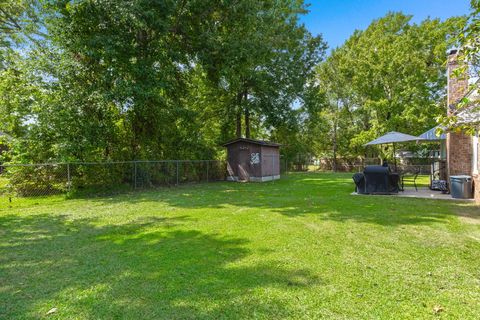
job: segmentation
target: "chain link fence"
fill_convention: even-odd
[[[161,161],[144,161],[65,163],[23,164],[5,164],[0,166],[0,197],[30,197],[51,195],[55,194],[80,193],[92,194],[99,193],[114,193],[126,191],[162,187],[173,187],[181,184],[220,181],[226,180],[227,170],[227,165],[225,161],[215,160],[165,160]],[[332,159],[320,159],[306,163],[302,163],[264,154],[262,158],[262,165],[265,176],[271,176],[273,180],[278,175],[288,172],[308,171],[327,172],[335,171],[340,172],[361,172],[366,165],[380,164],[380,159],[372,158],[337,161],[335,168]],[[397,171],[402,173],[409,172],[418,172],[422,175],[427,175],[431,173],[431,165],[424,163],[414,163],[410,161],[406,163],[397,163]]]
[[[136,161],[114,162],[66,163],[22,164],[8,164],[0,166],[0,196],[17,197],[24,197],[41,196],[71,192],[113,192],[152,188],[164,186],[175,186],[188,183],[221,181],[226,179],[226,161],[212,160],[166,160],[164,161]]]
[[[362,172],[366,165],[381,165],[381,160],[378,158],[355,158],[351,159],[339,158],[335,161],[331,158],[321,158],[319,159],[313,159],[306,161],[293,160],[289,161],[285,160],[283,166],[286,168],[285,171],[298,172],[353,172]],[[388,163],[393,170],[401,173],[410,172],[417,172],[422,175],[427,175],[431,173],[432,167],[432,159],[411,159],[407,160],[397,159],[396,169],[394,163]]]
[[[358,172],[363,170],[366,165],[377,165],[381,164],[380,159],[376,158],[352,158],[354,159],[339,158],[335,161],[331,158],[320,158],[316,159],[312,158],[308,159],[300,158],[300,161],[298,158],[289,161],[285,161],[285,166],[288,171],[299,172],[305,172],[309,171],[320,172]]]

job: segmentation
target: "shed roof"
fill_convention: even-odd
[[[243,142],[260,145],[265,146],[279,147],[282,145],[280,144],[268,141],[251,139],[245,138],[237,138],[232,140],[231,140],[223,144],[223,146],[227,146],[238,142]]]

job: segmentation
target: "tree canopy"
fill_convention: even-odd
[[[331,154],[338,152],[344,156],[355,156],[365,154],[364,144],[380,135],[390,131],[398,131],[417,135],[434,126],[438,115],[445,113],[446,75],[445,59],[449,41],[462,27],[464,22],[464,18],[452,18],[442,22],[438,19],[427,19],[418,24],[410,22],[412,17],[401,13],[389,13],[384,17],[372,22],[366,30],[358,30],[340,47],[335,49],[326,60],[318,65],[317,72],[318,89],[326,96],[325,106],[320,110],[321,114],[310,114],[310,119],[315,122],[315,119],[320,118],[318,125],[313,125],[325,138],[319,141],[317,153]]]
[[[473,92],[480,90],[480,83],[479,79],[480,75],[480,0],[471,0],[471,12],[463,29],[455,38],[457,46],[459,50],[458,57],[460,61],[459,67],[455,70],[453,76],[458,77],[466,76],[477,80],[470,85],[469,91]],[[456,112],[446,115],[440,115],[437,120],[446,128],[453,130],[463,131],[467,133],[473,133],[478,130],[478,123],[459,123]],[[469,112],[476,113],[480,112],[480,106],[478,106],[478,101],[473,101],[467,96],[458,103],[456,107],[458,111],[467,107]]]
[[[466,18],[431,19],[412,24],[412,17],[401,13],[390,13],[374,21],[364,30],[358,30],[341,46],[330,51],[327,58],[327,45],[320,36],[313,36],[299,20],[308,7],[300,0],[214,0],[128,1],[102,0],[2,0],[0,9],[0,128],[9,151],[2,154],[3,160],[27,162],[156,159],[187,159],[216,158],[222,155],[221,143],[239,136],[276,140],[284,145],[282,152],[286,158],[302,155],[355,157],[365,155],[364,143],[383,133],[395,130],[416,135],[434,126],[437,117],[445,112],[446,70],[446,50],[460,36],[466,44],[478,40],[478,1],[472,1],[474,12],[465,27]],[[469,56],[479,56],[476,43]]]
[[[326,46],[320,36],[312,36],[299,21],[299,15],[307,13],[303,1],[289,0],[245,1],[223,0],[208,1],[188,0],[151,2],[142,0],[122,2],[112,0],[44,1],[17,0],[1,9],[2,49],[18,46],[13,54],[9,54],[0,84],[2,131],[12,137],[9,157],[20,161],[141,159],[208,158],[217,157],[220,143],[237,136],[264,136],[275,127],[291,121],[292,105],[303,93],[306,82],[313,72],[314,67],[323,57]],[[28,47],[20,48],[15,40],[25,34]],[[39,44],[37,33],[40,29],[44,38]]]

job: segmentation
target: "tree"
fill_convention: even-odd
[[[223,89],[227,97],[226,114],[234,114],[235,122],[235,133],[237,137],[242,136],[242,124],[245,124],[245,137],[251,137],[251,118],[255,117],[263,122],[266,127],[278,124],[289,117],[293,101],[299,97],[314,66],[323,56],[326,47],[320,36],[314,37],[298,22],[298,15],[306,12],[302,1],[249,1],[236,2],[228,8],[228,12],[222,12],[221,16],[227,16],[211,28],[218,33],[210,45],[202,44],[199,55],[200,61],[205,67],[213,84]]]
[[[459,33],[455,39],[460,50],[458,57],[461,63],[461,67],[457,68],[454,73],[454,76],[461,77],[468,74],[475,78],[479,78],[480,58],[480,0],[471,0],[471,12],[465,25],[461,33]],[[437,120],[444,127],[473,134],[478,128],[478,123],[465,123],[459,124],[456,113],[455,112],[448,115],[438,115]],[[479,107],[474,104],[479,101],[471,101],[471,98],[466,97],[457,104],[456,109],[459,110],[468,108],[471,113],[480,112]],[[474,91],[480,89],[480,82],[471,83],[469,90]]]
[[[38,2],[33,0],[0,0],[0,68],[6,68],[5,64],[8,59],[8,55],[13,53],[11,51],[12,47],[16,47],[30,43],[40,44],[41,40],[44,35],[41,31],[41,26],[42,24],[38,16]]]
[[[15,0],[15,22],[40,21],[39,29],[20,28],[25,32],[25,46],[12,48],[8,61],[10,66],[0,81],[0,94],[6,98],[0,104],[2,128],[14,138],[10,154],[20,161],[70,161],[191,158],[213,158],[219,154],[219,144],[235,135],[235,126],[245,126],[247,136],[267,137],[274,129],[297,119],[291,109],[292,103],[301,97],[314,66],[323,55],[325,46],[320,37],[312,37],[298,21],[298,15],[305,12],[302,1],[252,1],[217,0],[208,2],[197,0],[120,2],[112,0],[51,1]],[[38,30],[42,31],[42,44],[38,43]]]
[[[435,125],[436,116],[444,113],[445,85],[445,54],[450,39],[464,23],[463,18],[452,18],[442,22],[437,19],[428,19],[418,24],[411,24],[411,17],[400,13],[389,13],[384,17],[374,21],[365,31],[357,31],[340,47],[334,50],[328,59],[318,67],[318,76],[320,89],[329,94],[329,113],[332,118],[335,136],[345,137],[348,142],[341,144],[348,145],[348,150],[343,150],[343,155],[361,155],[365,153],[364,144],[380,135],[389,131],[400,131],[412,134],[418,134]],[[339,130],[337,121],[339,116],[344,122]],[[336,142],[336,138],[327,140],[326,144],[331,146],[331,141]]]
[[[471,0],[471,8],[472,12],[470,14],[466,25],[462,33],[458,35],[457,39],[460,45],[463,59],[473,68],[473,72],[478,76],[478,69],[480,66],[480,0]],[[478,89],[478,83],[477,86]]]

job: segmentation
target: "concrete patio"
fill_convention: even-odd
[[[401,191],[397,194],[380,194],[374,196],[393,196],[397,197],[416,198],[428,199],[441,200],[459,201],[468,202],[473,202],[475,199],[460,199],[452,198],[450,194],[444,194],[440,191],[435,191],[430,189],[426,187],[419,187],[417,192],[414,187],[410,188],[407,188],[403,191]],[[352,195],[364,195],[362,194],[358,194],[355,192],[353,192]],[[365,195],[368,196],[370,195]]]

